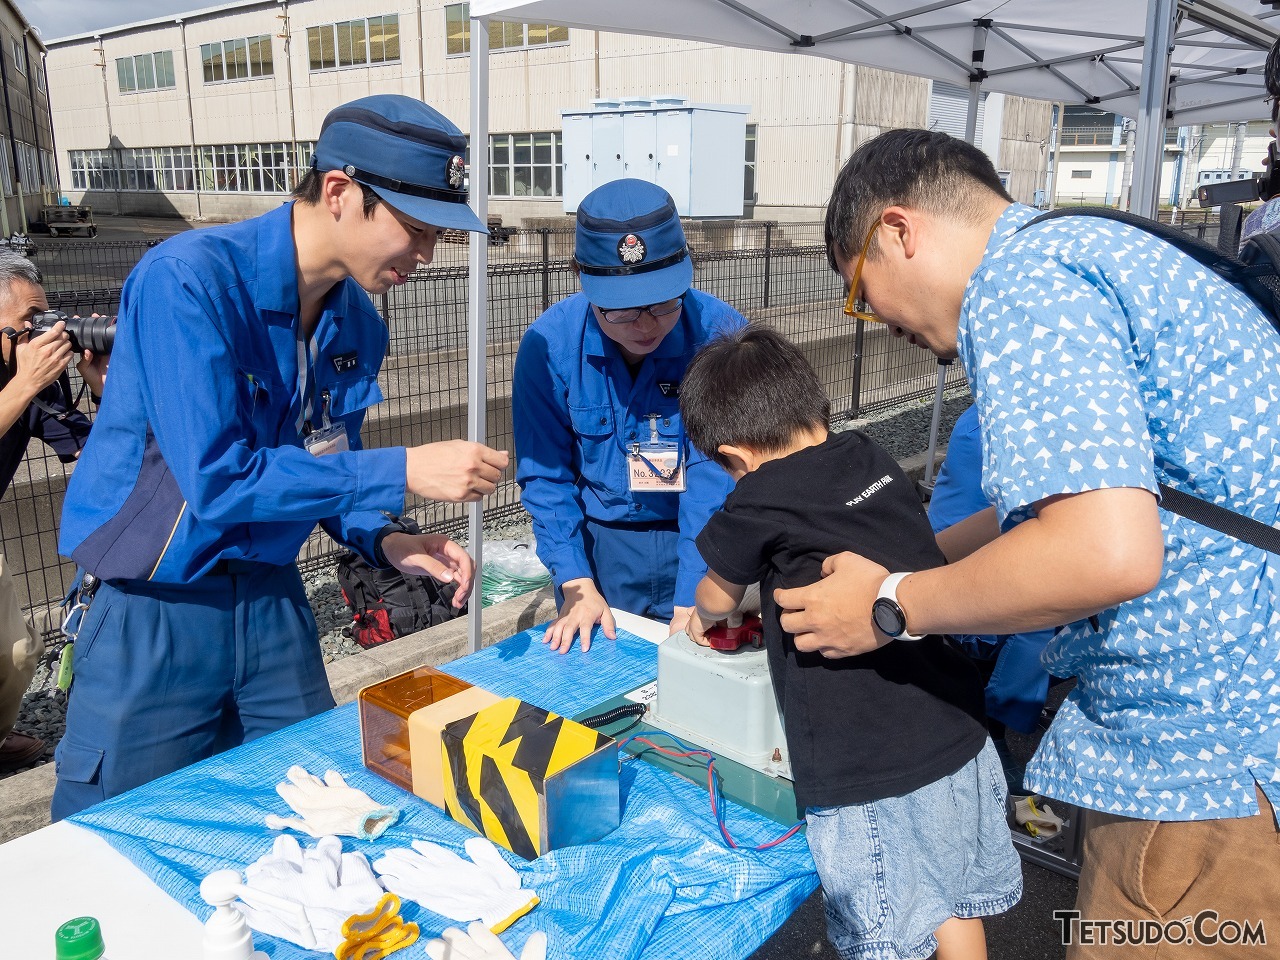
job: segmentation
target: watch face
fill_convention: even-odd
[[[905,618],[899,606],[892,600],[883,597],[877,599],[873,605],[873,620],[878,628],[890,637],[897,637],[905,632],[906,626]]]

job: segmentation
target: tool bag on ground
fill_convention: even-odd
[[[1153,235],[1175,247],[1250,296],[1280,335],[1280,231],[1266,231],[1251,235],[1241,246],[1238,256],[1192,237],[1171,226],[1126,212],[1104,207],[1062,208],[1039,216],[1022,225],[1019,230],[1059,217],[1085,216],[1118,221]],[[1210,528],[1274,554],[1280,555],[1280,530],[1241,514],[1160,483],[1162,505],[1169,510]]]
[[[347,553],[339,560],[336,573],[343,597],[354,618],[349,634],[362,648],[369,648],[446,621],[466,613],[467,606],[457,609],[452,606],[457,584],[439,582],[428,576],[407,575],[395,568],[375,568],[356,553]],[[403,523],[415,534],[419,528],[410,520],[404,518]]]

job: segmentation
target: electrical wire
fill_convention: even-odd
[[[704,758],[706,763],[708,791],[712,812],[718,828],[727,845],[732,849],[745,849],[755,851],[762,851],[781,844],[794,835],[804,825],[804,821],[798,822],[779,837],[758,846],[744,848],[732,837],[726,824],[723,809],[725,804],[720,775],[715,769],[715,757],[711,752],[685,743],[673,735],[664,731],[653,731],[653,735],[660,735],[668,738],[684,750],[675,750],[661,746],[643,735],[632,736],[617,743],[620,750],[633,741],[637,741],[667,756],[698,761]]]
[[[578,722],[593,729],[609,725],[625,717],[642,717],[648,709],[644,703],[631,703],[622,705],[603,713],[580,719]]]

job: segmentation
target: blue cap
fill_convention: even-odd
[[[638,179],[620,179],[605,184],[585,195],[577,210],[575,257],[583,290],[591,304],[608,309],[644,306],[669,300],[687,293],[693,282],[693,265],[676,208],[670,195],[658,185]]]
[[[313,167],[321,172],[340,170],[352,179],[372,189],[386,203],[415,220],[438,227],[485,233],[489,231],[469,207],[465,179],[466,140],[457,126],[433,108],[416,99],[399,95],[376,95],[358,99],[333,109],[325,118],[313,155]]]

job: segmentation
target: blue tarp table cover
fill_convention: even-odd
[[[502,936],[515,954],[535,929],[548,933],[550,958],[738,958],[750,955],[818,885],[811,858],[802,834],[766,851],[732,850],[723,841],[710,810],[706,790],[642,761],[624,762],[621,775],[623,806],[621,827],[594,844],[557,849],[530,863],[503,851],[542,903]],[[333,768],[378,802],[400,807],[403,818],[376,842],[343,838],[344,849],[363,851],[372,861],[385,849],[427,838],[458,851],[471,833],[439,810],[366,770],[361,762],[356,706],[351,703],[184,769],[86,810],[70,820],[99,834],[202,921],[212,910],[199,898],[198,882],[212,870],[243,867],[271,849],[275,834],[262,824],[265,814],[290,812],[273,789],[295,763],[319,775]],[[539,626],[441,668],[502,696],[516,696],[569,717],[651,680],[656,674],[656,645],[620,630],[614,642],[597,632],[589,652],[552,653],[540,640],[545,628]],[[736,842],[745,847],[770,841],[783,832],[779,825],[730,802],[726,819]],[[422,926],[422,942],[454,923],[408,902],[402,916]],[[323,956],[258,933],[258,948],[277,960]],[[421,945],[410,947],[402,956],[421,955]]]

